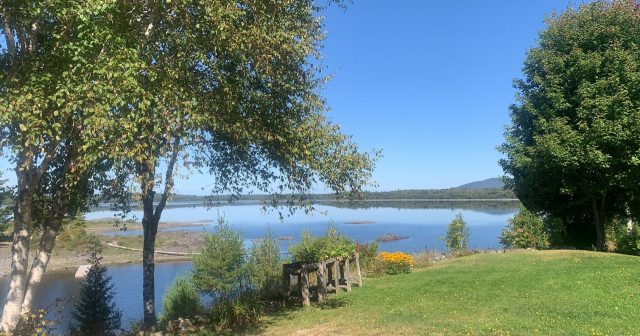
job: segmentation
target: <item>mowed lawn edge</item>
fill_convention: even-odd
[[[253,327],[232,333],[275,335],[527,335],[637,335],[640,331],[640,257],[584,251],[555,250],[551,251],[522,251],[499,254],[477,254],[453,259],[417,270],[410,274],[365,279],[363,288],[354,287],[354,292],[330,296],[329,302],[304,309],[288,310],[269,316]]]

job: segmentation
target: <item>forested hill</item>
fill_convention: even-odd
[[[455,188],[456,189],[503,189],[504,185],[503,181],[499,178],[490,178],[485,180],[472,182],[470,183],[464,184]]]
[[[402,199],[411,200],[463,200],[481,200],[512,199],[516,199],[515,195],[510,191],[499,189],[464,189],[453,188],[449,189],[426,189],[404,190],[377,192],[365,192],[363,196],[365,200],[398,200]],[[208,197],[204,196],[185,195],[177,194],[172,199],[173,202],[205,201]],[[260,195],[242,195],[237,199],[243,201],[264,201],[272,198],[268,195],[258,194]],[[314,194],[306,196],[308,199],[317,200],[335,200],[337,195],[331,194]],[[215,195],[208,199],[215,201],[225,201],[229,200],[229,195]]]

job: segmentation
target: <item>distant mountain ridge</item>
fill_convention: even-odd
[[[456,189],[503,189],[504,185],[503,181],[499,178],[490,178],[484,180],[467,183],[460,186],[453,188]]]

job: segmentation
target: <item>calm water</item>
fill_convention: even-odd
[[[203,223],[204,227],[191,227],[173,228],[167,231],[186,230],[199,231],[211,229],[219,216],[224,216],[228,222],[244,233],[246,239],[245,244],[250,245],[253,240],[264,236],[269,229],[274,237],[294,237],[294,240],[280,240],[280,250],[285,253],[290,245],[296,243],[303,231],[308,230],[315,235],[324,234],[330,222],[342,233],[357,241],[367,243],[387,233],[410,238],[391,242],[379,243],[379,250],[386,251],[420,252],[426,250],[445,250],[441,238],[446,232],[447,225],[458,212],[463,215],[470,229],[470,248],[500,248],[498,237],[506,222],[516,211],[514,204],[475,205],[473,209],[464,208],[465,202],[446,208],[426,208],[430,204],[385,202],[381,203],[372,203],[373,207],[363,208],[352,208],[318,205],[314,214],[308,215],[298,212],[281,220],[277,212],[264,212],[260,205],[222,206],[208,210],[204,207],[169,208],[163,214],[163,222]],[[139,264],[108,266],[108,272],[116,289],[115,303],[123,312],[123,327],[128,328],[131,322],[140,320],[142,316],[142,270]],[[74,279],[73,272],[51,272],[46,275],[42,285],[36,296],[35,307],[48,307],[58,298],[65,299],[58,309],[66,322],[72,310],[72,298],[78,293],[79,281]],[[156,310],[161,313],[161,297],[177,275],[188,273],[191,268],[190,262],[158,263],[156,267]],[[88,213],[86,219],[112,218],[114,214],[105,210]],[[113,233],[117,235],[132,235],[141,234],[139,224],[129,224],[129,231]],[[7,278],[0,285],[0,293],[6,293],[8,284]],[[353,221],[371,221],[373,224],[347,224]],[[131,218],[140,220],[141,212],[134,212]],[[66,326],[61,326],[58,331],[63,334],[67,331]],[[0,300],[0,307],[5,304]]]

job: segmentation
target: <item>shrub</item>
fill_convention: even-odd
[[[375,259],[378,252],[378,242],[374,241],[368,244],[364,244],[356,243],[355,249],[357,253],[359,253],[360,257],[360,261],[363,272],[368,275],[374,273],[376,268],[375,265]]]
[[[258,242],[255,242],[251,249],[249,256],[250,279],[252,285],[259,290],[263,298],[273,298],[279,295],[280,291],[282,271],[282,263],[280,257],[280,252],[277,240],[273,238],[270,230],[264,239]]]
[[[247,290],[234,297],[222,297],[215,301],[211,311],[211,318],[217,329],[221,329],[246,325],[254,323],[260,319],[264,314],[264,306],[260,298],[260,292],[253,290]]]
[[[325,236],[321,237],[313,237],[309,231],[303,232],[301,242],[289,248],[289,252],[294,262],[305,262],[309,263],[324,260],[335,257],[347,257],[355,252],[355,243],[347,237],[339,233],[333,225],[330,225]]]
[[[47,313],[47,309],[39,309],[36,311],[31,313],[25,314],[20,318],[13,331],[13,335],[25,335],[42,336],[51,335],[55,328],[56,324],[55,322],[46,320]]]
[[[446,246],[450,251],[466,250],[468,247],[469,233],[469,229],[466,224],[460,212],[456,216],[449,225],[448,228],[445,239]]]
[[[386,252],[381,252],[375,259],[381,264],[380,266],[384,273],[392,275],[397,274],[406,273],[410,273],[415,263],[413,258],[411,255],[401,252],[396,252],[392,253]]]
[[[94,250],[90,259],[92,266],[87,274],[84,282],[80,290],[79,298],[72,316],[73,320],[71,327],[71,335],[116,335],[116,331],[120,328],[121,320],[121,312],[115,308],[113,301],[114,294],[110,276],[106,276],[106,268],[100,265],[99,250]]]
[[[201,312],[202,308],[200,303],[200,299],[192,282],[186,277],[178,277],[167,291],[163,300],[163,313],[160,320],[160,325],[165,326],[170,321],[180,318],[191,318],[197,315]]]
[[[549,248],[551,239],[550,231],[545,222],[544,218],[530,211],[523,207],[521,207],[518,213],[508,221],[507,227],[503,230],[500,236],[500,241],[503,246],[507,248],[527,248],[544,249]]]
[[[610,251],[620,253],[634,255],[640,255],[640,231],[636,225],[628,226],[628,219],[623,219],[619,218],[611,221],[608,226],[606,235],[610,240],[608,243]]]
[[[86,229],[86,222],[82,216],[79,216],[72,219],[63,221],[62,229],[56,240],[56,247],[67,250],[82,252],[89,252],[96,246],[102,245],[100,239],[96,236],[87,232]]]
[[[243,241],[240,232],[230,226],[223,218],[219,218],[218,223],[213,233],[205,235],[203,245],[198,254],[193,257],[193,269],[192,276],[193,282],[197,290],[202,293],[214,296],[227,296],[238,290],[240,290],[248,285],[248,268],[245,262],[246,253],[243,246]]]

